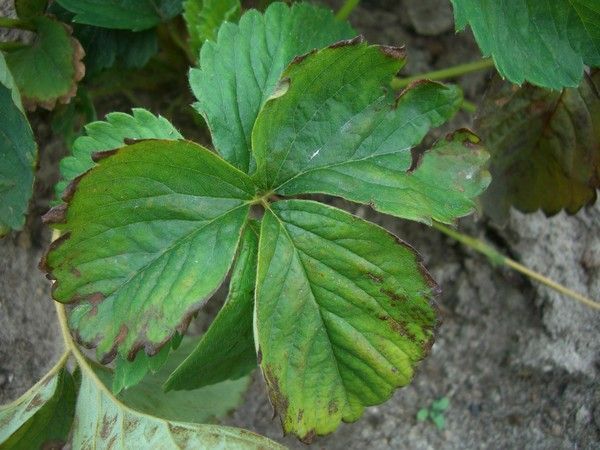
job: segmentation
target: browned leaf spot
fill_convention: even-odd
[[[379,291],[394,301],[406,301],[407,299],[406,295],[398,294],[388,289],[382,288]]]
[[[101,439],[106,440],[110,434],[111,429],[113,426],[115,422],[116,418],[115,417],[109,418],[106,413],[102,419],[102,425],[100,433]]]
[[[298,411],[298,415],[297,419],[298,423],[301,423],[302,421],[303,416],[304,412],[303,408]]]
[[[268,393],[270,401],[274,409],[276,414],[279,414],[281,419],[287,414],[289,404],[287,398],[281,391],[277,377],[274,375],[273,370],[270,365],[267,365],[262,368],[263,374],[268,386]]]
[[[301,441],[306,444],[310,444],[314,441],[316,437],[316,433],[314,429],[313,429],[309,431],[304,435],[304,436],[300,438]]]
[[[109,150],[105,151],[95,152],[91,155],[91,159],[96,163],[117,153],[119,149],[112,149],[114,150]]]
[[[381,45],[377,47],[379,48],[379,49],[383,54],[392,58],[402,60],[406,58],[406,51],[404,46],[400,47],[392,46]]]
[[[383,278],[382,277],[377,275],[370,272],[367,272],[366,274],[368,278],[369,278],[376,283],[380,284],[383,282]]]
[[[332,415],[338,412],[338,405],[336,401],[334,400],[330,400],[328,404],[328,411],[329,415]]]
[[[58,439],[53,439],[45,442],[40,446],[41,450],[61,450],[63,449],[65,445],[65,441]]]
[[[47,213],[42,216],[43,223],[48,224],[52,224],[65,223],[66,219],[67,204],[61,204],[50,209]]]
[[[260,364],[261,364],[262,360],[262,353],[261,349],[258,349],[257,354],[257,363]]]
[[[306,58],[316,53],[318,49],[314,49],[302,55],[299,55],[295,57],[294,58],[290,64],[290,65],[294,65],[302,63]]]
[[[333,49],[356,45],[366,42],[364,36],[360,35],[359,35],[354,38],[340,41],[330,45],[328,48]]]
[[[394,320],[390,320],[389,323],[393,331],[402,336],[406,337],[411,340],[416,340],[416,336],[408,330],[404,323]]]
[[[40,394],[36,394],[26,408],[25,411],[28,412],[44,404],[44,401]]]

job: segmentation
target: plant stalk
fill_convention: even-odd
[[[437,80],[444,80],[487,69],[494,67],[494,61],[490,58],[484,58],[480,60],[439,70],[404,78],[397,78],[393,79],[391,85],[394,90],[399,90],[405,88],[411,83],[422,79]]]
[[[600,310],[600,303],[582,295],[544,276],[505,256],[490,246],[477,239],[459,232],[438,222],[433,222],[432,226],[441,232],[478,252],[486,256],[494,265],[503,265],[509,267],[514,270],[555,290],[560,293],[577,301],[593,309]]]
[[[359,0],[346,0],[345,2],[339,10],[336,15],[336,19],[340,21],[344,21],[348,19],[348,18],[361,1]]]
[[[20,19],[16,19],[7,17],[0,17],[0,27],[3,28],[20,29],[24,30],[35,31],[35,28],[32,23]]]

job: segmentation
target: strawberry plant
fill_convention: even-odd
[[[446,123],[460,108],[473,109],[457,87],[421,78],[396,79],[406,60],[404,48],[367,44],[344,20],[359,1],[348,0],[337,15],[306,3],[272,3],[264,12],[246,11],[238,0],[161,0],[148,4],[134,1],[57,0],[50,10],[74,27],[73,33],[85,45],[94,74],[117,64],[143,66],[156,51],[156,29],[165,26],[174,43],[194,65],[188,74],[196,111],[211,131],[211,150],[187,139],[169,120],[142,108],[108,114],[103,121],[90,122],[61,163],[56,206],[43,217],[57,235],[40,264],[51,280],[66,351],[54,368],[22,398],[0,409],[1,448],[34,448],[71,439],[73,448],[280,448],[277,444],[248,432],[205,424],[238,404],[252,371],[258,367],[264,378],[268,396],[284,430],[309,444],[316,436],[333,432],[341,423],[358,421],[366,407],[381,404],[412,379],[418,363],[429,354],[439,322],[435,298],[439,290],[414,248],[382,228],[331,205],[333,196],[368,206],[381,213],[428,224],[483,252],[494,261],[527,272],[517,263],[445,226],[473,212],[491,180],[479,137],[464,128],[449,134],[424,151],[421,143],[429,131]],[[584,65],[598,65],[594,11],[585,1],[557,3],[555,10],[529,6],[531,24],[555,22],[562,31],[554,37],[528,26],[514,36],[514,48],[528,58],[509,58],[490,28],[504,36],[522,11],[518,7],[463,0],[453,0],[458,28],[469,22],[484,53],[494,58],[431,74],[430,78],[445,78],[497,65],[499,73],[512,81],[537,83],[518,88],[498,82],[487,96],[476,125],[491,149],[494,181],[483,197],[486,212],[504,217],[512,204],[522,210],[574,211],[595,200],[598,181],[597,75],[584,73]],[[18,228],[30,195],[35,146],[15,85],[26,86],[27,75],[14,80],[0,58],[1,131],[12,133],[0,153],[10,163],[0,168],[0,209],[0,228]],[[198,339],[184,337],[193,318],[224,282],[229,285],[226,300],[206,332]],[[59,21],[46,14],[46,1],[21,1],[19,26]],[[445,399],[419,415],[443,428]],[[186,44],[167,22],[182,12],[190,35]],[[560,183],[563,195],[549,195],[545,186]],[[542,47],[556,58],[535,60]],[[79,344],[94,350],[97,362],[81,351]],[[58,49],[50,46],[40,54],[46,57]],[[76,370],[68,370],[68,359],[76,361]],[[537,176],[523,185],[524,173]],[[554,93],[541,87],[566,88]],[[482,20],[490,10],[493,21]]]
[[[228,301],[198,345],[164,383],[167,389],[194,389],[245,375],[258,364],[267,382],[268,394],[285,430],[308,442],[316,435],[333,432],[342,421],[357,421],[366,406],[378,404],[411,380],[415,366],[431,348],[437,322],[434,299],[437,287],[412,248],[378,227],[338,209],[298,195],[321,193],[344,197],[398,217],[425,222],[448,222],[470,213],[490,178],[481,167],[487,157],[473,134],[463,129],[448,136],[422,155],[411,152],[430,129],[447,121],[461,105],[461,91],[433,82],[420,82],[396,95],[386,87],[406,60],[402,48],[368,45],[347,26],[325,10],[302,4],[273,4],[263,15],[253,10],[245,14],[238,25],[224,23],[216,41],[203,44],[199,68],[191,70],[190,83],[199,101],[194,105],[205,118],[212,133],[215,153],[185,139],[165,120],[140,109],[132,115],[109,115],[106,122],[89,125],[88,135],[75,142],[75,153],[62,164],[64,179],[71,182],[62,195],[65,202],[47,213],[46,220],[62,232],[41,264],[54,280],[53,298],[76,307],[69,310],[69,327],[81,343],[96,347],[96,358],[106,364],[115,358],[125,386],[147,371],[154,355],[167,353],[175,336],[184,333],[191,318],[223,281],[234,262]]]

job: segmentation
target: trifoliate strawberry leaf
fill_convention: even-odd
[[[0,237],[12,229],[17,230],[23,227],[30,197],[33,191],[34,172],[37,155],[37,149],[32,130],[23,110],[19,93],[14,80],[7,66],[2,53],[0,53],[0,162],[0,215]]]
[[[67,358],[62,358],[60,362],[54,367],[34,386],[13,403],[0,407],[0,447],[4,450],[55,448],[62,448],[66,442],[73,419],[75,407],[75,388],[72,376],[64,366]]]
[[[160,116],[156,116],[146,110],[139,108],[134,108],[131,115],[120,112],[116,112],[107,114],[104,121],[93,122],[85,126],[86,135],[75,140],[72,150],[72,156],[65,157],[60,163],[61,179],[55,187],[56,197],[60,198],[68,184],[76,178],[84,173],[95,165],[92,159],[93,153],[122,147],[126,140],[155,139],[164,139],[175,140],[182,139],[181,135],[168,120]]]
[[[206,40],[216,41],[217,33],[220,26],[225,22],[230,22],[235,23],[239,19],[241,12],[241,7],[240,0],[186,0],[183,5],[184,9],[183,15],[187,25],[189,36],[189,42],[194,55],[196,55]]]
[[[366,406],[379,404],[390,398],[394,390],[411,382],[416,363],[426,356],[433,342],[436,317],[432,296],[437,288],[413,249],[382,229],[347,213],[315,202],[292,200],[273,203],[263,217],[259,247],[255,323],[260,365],[264,374],[272,404],[281,418],[284,430],[293,433],[308,442],[317,435],[331,433],[342,421],[351,422],[358,420]]]
[[[171,375],[165,384],[165,389],[194,389],[228,380],[234,380],[246,375],[257,367],[256,355],[252,329],[258,240],[258,225],[249,225],[243,235],[238,255],[232,273],[228,296],[221,310],[197,346]]]
[[[356,34],[347,23],[336,20],[330,11],[303,3],[289,7],[282,3],[274,3],[263,14],[252,10],[243,15],[238,25],[226,23],[219,30],[217,42],[208,41],[202,48],[200,56],[200,68],[190,71],[190,84],[198,100],[194,106],[205,119],[211,131],[214,146],[218,153],[235,166],[246,173],[252,170],[251,145],[251,133],[257,116],[264,103],[274,92],[283,71],[294,57],[343,39],[352,37]]]
[[[404,218],[426,222],[436,221],[447,222],[472,212],[475,198],[488,184],[490,175],[480,169],[488,155],[476,146],[478,139],[468,132],[460,132],[439,143],[422,157],[411,153],[412,148],[419,144],[431,127],[439,126],[451,117],[460,106],[462,99],[459,89],[428,81],[413,84],[398,96],[386,91],[386,87],[404,63],[404,55],[401,49],[367,45],[360,38],[331,46],[293,62],[283,74],[281,95],[268,101],[260,113],[253,131],[253,149],[257,165],[256,179],[263,188],[286,196],[307,193],[325,193],[368,204],[380,211]]]
[[[277,443],[248,431],[227,427],[179,421],[152,415],[139,411],[140,405],[128,403],[131,399],[121,399],[113,396],[105,384],[110,385],[110,378],[104,369],[98,368],[95,373],[88,368],[82,370],[81,385],[77,401],[76,414],[77,419],[74,424],[72,434],[72,449],[107,448],[122,450],[139,449],[191,450],[220,448],[237,450],[260,449],[283,449]],[[185,404],[186,411],[190,409],[190,404]],[[155,400],[159,393],[153,392]],[[144,395],[141,390],[138,395]],[[166,402],[171,401],[163,397]],[[202,401],[196,398],[197,403]]]
[[[574,215],[582,206],[595,202],[600,183],[600,70],[592,76],[586,76],[578,89],[567,88],[562,91],[550,91],[527,85],[519,88],[498,80],[492,85],[481,108],[476,125],[492,155],[490,167],[493,180],[488,191],[482,197],[485,212],[497,222],[503,223],[508,216],[510,205],[524,212],[532,212],[540,209],[550,216],[563,209]]]
[[[600,66],[600,9],[596,0],[554,0],[547,2],[536,0],[502,1],[492,0],[452,0],[457,30],[462,30],[469,24],[484,55],[493,57],[497,68],[501,75],[514,83],[520,84],[526,81],[543,87],[555,89],[578,86],[582,79],[584,66]]]
[[[182,0],[56,0],[61,6],[75,14],[73,22],[107,28],[138,31],[150,28],[162,22],[166,22],[182,12]]]
[[[48,109],[53,109],[57,102],[66,103],[76,94],[78,81],[84,77],[85,69],[82,60],[84,53],[79,42],[71,36],[70,31],[67,26],[53,19],[43,16],[38,16],[30,20],[36,31],[36,36],[31,44],[19,49],[12,51],[6,55],[6,61],[15,79],[22,96],[24,105],[29,109],[34,109],[38,105]]]
[[[78,302],[70,315],[70,325],[80,341],[97,347],[97,357],[104,362],[110,361],[117,353],[132,360],[141,347],[150,355],[155,354],[177,331],[184,332],[191,317],[222,282],[231,265],[255,190],[250,178],[201,146],[185,141],[146,140],[120,149],[97,154],[98,164],[72,184],[68,197],[68,208],[61,204],[46,215],[46,220],[54,223],[65,234],[53,243],[41,265],[56,282],[53,287],[53,298],[64,303]]]

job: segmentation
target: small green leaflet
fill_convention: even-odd
[[[495,0],[451,0],[454,6],[456,28],[461,31],[469,23],[484,55],[491,55],[500,74],[514,83],[521,84],[526,81],[547,88],[558,89],[578,86],[582,79],[585,65],[596,67],[600,66],[600,3],[596,0],[554,0],[550,1],[530,0],[499,1]]]
[[[81,384],[76,407],[76,419],[72,432],[72,445],[73,449],[94,448],[109,448],[118,450],[141,449],[189,450],[204,449],[209,450],[217,448],[238,450],[261,449],[269,449],[278,450],[283,448],[274,442],[248,431],[233,428],[172,420],[154,416],[137,410],[138,406],[130,406],[131,398],[123,400],[115,398],[102,382],[111,383],[103,369],[99,369],[95,374],[87,367],[81,373]],[[160,393],[156,392],[159,388],[155,385],[154,400],[163,409],[166,405],[159,400]],[[142,389],[134,395],[142,396],[150,392]],[[169,400],[163,395],[163,402],[182,400],[173,398]],[[186,410],[191,411],[191,404],[183,404]],[[144,399],[138,398],[137,401],[145,404]],[[195,403],[200,400],[194,397]]]
[[[6,61],[14,77],[25,104],[28,109],[39,105],[47,109],[51,109],[55,106],[56,102],[65,103],[76,94],[77,84],[84,76],[85,69],[81,60],[85,55],[78,41],[72,38],[69,30],[66,25],[45,16],[40,16],[30,19],[36,30],[36,36],[32,44],[23,48],[12,51],[6,55]]]
[[[253,300],[256,276],[256,264],[258,241],[258,224],[250,223],[244,232],[231,278],[228,296],[223,306],[198,345],[185,361],[173,372],[165,384],[165,389],[194,389],[227,380],[234,380],[246,375],[257,367],[252,321],[254,304]]]
[[[189,41],[194,55],[197,55],[204,42],[208,40],[216,41],[217,33],[220,26],[225,22],[237,22],[241,13],[241,7],[240,0],[186,0],[183,5],[184,9],[184,16],[187,26],[189,34]]]
[[[267,102],[257,118],[252,137],[254,155],[257,162],[257,182],[265,189],[287,196],[310,192],[335,195],[370,205],[375,209],[398,217],[430,223],[432,219],[448,223],[459,217],[471,213],[475,206],[474,198],[482,192],[489,182],[489,173],[480,170],[488,155],[476,146],[478,139],[469,132],[459,132],[441,141],[421,159],[415,159],[411,152],[431,128],[440,125],[452,117],[461,104],[462,96],[457,88],[426,81],[412,85],[398,96],[384,90],[405,61],[402,49],[368,45],[359,38],[329,47],[294,61],[282,75],[288,86],[281,94]]]
[[[148,111],[140,108],[134,108],[131,115],[119,112],[109,113],[104,120],[91,123],[85,126],[86,135],[76,139],[71,152],[72,156],[65,157],[60,164],[61,180],[55,187],[56,197],[61,198],[68,184],[94,166],[92,159],[92,153],[113,149],[123,146],[126,140],[157,139],[168,139],[173,140],[182,139],[181,134],[163,117],[154,115]]]
[[[66,443],[73,420],[75,405],[75,386],[72,376],[63,366],[67,358],[63,358],[45,377],[18,399],[11,404],[0,406],[0,448],[7,450],[50,448],[61,448]]]
[[[317,435],[332,433],[342,421],[353,422],[361,416],[365,406],[376,405],[388,399],[395,389],[411,382],[415,364],[426,356],[433,342],[436,316],[431,297],[437,288],[413,249],[382,229],[340,210],[314,202],[291,200],[277,202],[266,212],[262,223],[258,263],[256,312],[256,338],[262,358],[261,367],[267,383],[272,404],[280,416],[285,432],[292,432],[308,443]]]
[[[198,100],[194,106],[205,119],[210,129],[215,148],[222,157],[244,172],[249,172],[253,167],[251,160],[251,132],[261,107],[274,92],[282,72],[294,57],[343,39],[357,35],[348,24],[336,20],[331,12],[305,3],[295,4],[289,7],[282,3],[274,3],[262,14],[255,10],[248,11],[240,20],[239,25],[226,23],[220,28],[217,43],[209,41],[202,47],[200,58],[200,68],[190,70],[190,84]]]
[[[181,13],[182,9],[182,0],[56,0],[61,6],[75,14],[73,22],[107,28],[138,31],[151,28],[158,24],[169,20]]]
[[[149,354],[155,354],[177,330],[183,333],[192,316],[224,279],[232,262],[255,190],[248,177],[202,147],[187,141],[148,140],[100,155],[101,162],[80,179],[67,209],[61,204],[46,215],[65,234],[54,243],[42,265],[57,281],[53,288],[53,297],[60,302],[79,302],[70,315],[70,324],[81,341],[97,346],[97,357],[107,363],[118,354],[131,360],[142,347]]]
[[[33,190],[34,172],[37,155],[37,148],[31,128],[23,111],[19,94],[12,76],[7,66],[2,53],[0,51],[0,159],[2,163],[0,167],[0,237],[12,230],[20,230],[24,224],[29,200]]]
[[[162,390],[162,385],[170,374],[175,370],[198,344],[198,339],[186,337],[176,350],[171,351],[163,366],[155,370],[134,386],[122,391],[116,398],[132,409],[141,412],[168,420],[193,423],[211,423],[225,416],[242,402],[250,381],[249,377],[243,377],[233,381],[224,381],[197,389],[166,393]],[[116,374],[111,377],[110,372],[102,366],[95,364],[93,366],[97,376],[102,380],[105,386],[113,385]],[[166,345],[162,350],[170,348]],[[150,362],[157,357],[151,357]],[[140,352],[138,357],[144,354]]]
[[[572,214],[596,200],[600,181],[600,70],[591,76],[586,76],[578,89],[568,88],[558,92],[546,90],[529,85],[518,88],[497,79],[486,95],[476,125],[492,155],[490,169],[493,179],[489,189],[482,197],[485,213],[499,223],[505,223],[511,206],[523,212],[533,212],[540,209],[549,215],[556,214],[563,209]]]

